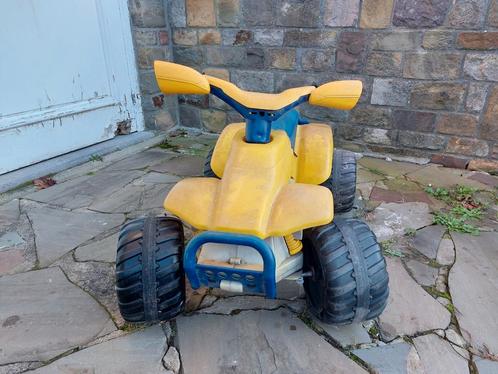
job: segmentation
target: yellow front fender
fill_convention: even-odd
[[[325,187],[310,184],[296,183],[291,179],[297,172],[297,159],[292,150],[289,139],[284,131],[273,131],[271,143],[265,144],[252,144],[244,142],[244,128],[233,129],[234,133],[230,134],[231,140],[223,167],[217,167],[213,161],[215,174],[222,176],[221,180],[214,178],[192,178],[181,181],[171,190],[165,201],[165,209],[200,230],[208,230],[248,234],[263,238],[271,236],[284,236],[303,229],[321,225],[331,222],[333,218],[333,200],[331,192]]]

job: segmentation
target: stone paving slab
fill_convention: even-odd
[[[400,236],[405,234],[407,230],[416,230],[432,224],[433,219],[430,214],[428,205],[424,203],[414,202],[400,204],[392,203],[383,203],[367,216],[366,222],[374,232],[380,242],[386,240],[390,239],[395,236]]]
[[[224,297],[219,299],[211,305],[198,311],[199,313],[210,314],[223,314],[228,315],[245,310],[265,309],[270,310],[277,309],[286,306],[296,312],[302,312],[304,309],[304,300],[294,300],[270,299],[260,296],[238,295],[240,296]]]
[[[357,162],[362,166],[368,169],[378,171],[388,176],[393,177],[397,177],[412,172],[416,171],[425,167],[427,165],[422,165],[411,163],[395,161],[388,161],[384,159],[369,157],[363,157]]]
[[[457,311],[456,315],[464,338],[475,348],[483,352],[488,352],[498,355],[498,322],[497,318],[498,304],[498,233],[497,232],[482,233],[478,236],[467,235],[458,233],[451,233],[456,249],[456,261],[449,274],[449,287],[451,292],[453,303]]]
[[[430,259],[435,259],[437,255],[438,248],[442,238],[447,229],[446,227],[438,225],[432,225],[423,228],[417,231],[414,236],[410,243],[410,245],[425,256]]]
[[[90,261],[111,262],[115,262],[116,257],[117,245],[119,233],[118,232],[99,240],[93,242],[86,245],[80,246],[75,250],[75,259],[78,261]]]
[[[367,343],[371,343],[371,339],[366,328],[360,323],[354,323],[349,325],[339,326],[330,325],[323,322],[313,317],[313,322],[315,326],[322,330],[328,335],[342,347],[347,347],[349,346]]]
[[[416,337],[413,341],[422,363],[425,374],[439,374],[443,373],[460,374],[469,374],[469,369],[467,361],[454,350],[448,342],[433,334],[430,334],[422,336]]]
[[[493,188],[488,185],[484,184],[469,178],[477,172],[458,169],[452,169],[432,164],[413,172],[408,173],[407,176],[410,180],[413,180],[425,186],[431,185],[439,187],[450,187],[457,184],[470,186],[475,188],[489,190]]]
[[[475,366],[476,366],[478,370],[478,374],[494,374],[498,373],[498,361],[494,361],[482,359],[479,358],[475,360]]]
[[[99,170],[93,175],[84,175],[59,184],[54,185],[49,188],[27,195],[26,198],[39,202],[47,203],[69,209],[73,209],[86,207],[92,204],[92,202],[101,198],[107,198],[120,189],[134,180],[144,175],[146,173],[138,170],[107,172],[104,170]]]
[[[1,302],[0,307],[0,364],[4,364],[25,361],[43,361],[48,360],[70,349],[89,342],[99,336],[104,330],[108,331],[110,318],[106,311],[92,298],[82,290],[70,283],[59,268],[51,268],[18,274],[0,277]]]
[[[66,253],[83,243],[123,223],[125,218],[122,214],[104,214],[86,211],[69,211],[52,208],[36,204],[30,204],[26,206],[27,213],[32,224],[35,236],[36,246],[39,262],[41,266],[45,266],[49,265]]]
[[[166,337],[160,326],[157,325],[152,327],[120,337],[102,343],[82,350],[57,360],[50,364],[34,371],[37,374],[64,374],[73,373],[112,374],[135,373],[151,374],[168,373],[173,374],[163,367],[161,360],[166,350],[167,346]]]
[[[180,176],[199,176],[203,175],[203,170],[205,159],[204,157],[194,156],[179,156],[163,162],[159,164],[152,167],[151,170],[157,172],[164,173],[168,173]]]
[[[18,199],[14,199],[0,206],[0,231],[2,231],[13,224],[19,219],[20,215],[20,204]]]
[[[390,292],[388,304],[383,314],[379,318],[379,324],[382,336],[387,340],[392,340],[398,336],[405,335],[412,336],[420,332],[436,329],[444,329],[450,324],[450,313],[438,302],[418,285],[409,275],[403,267],[401,261],[396,259],[386,258],[387,265],[390,281]]]
[[[402,342],[401,343],[397,343],[369,348],[352,350],[352,353],[364,361],[372,368],[375,373],[384,374],[414,374],[423,373],[423,369],[418,355],[412,345]]]
[[[208,315],[206,314],[177,318],[178,340],[184,374],[213,373],[305,373],[309,374],[329,372],[350,374],[367,372],[306,326],[303,322],[290,312],[283,309],[274,311],[246,311],[233,316]]]
[[[143,170],[149,168],[154,165],[158,164],[164,161],[175,157],[175,154],[158,148],[153,148],[142,152],[138,153],[113,163],[112,165],[108,166],[101,171],[105,172],[120,171],[139,170]]]

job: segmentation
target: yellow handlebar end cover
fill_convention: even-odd
[[[362,92],[362,82],[358,80],[345,80],[343,81],[339,81],[331,82],[321,85],[311,92],[309,99],[309,103],[313,105],[321,106],[344,110],[350,110],[357,104]]]
[[[182,65],[169,62],[156,60],[154,63],[154,69],[157,83],[162,93],[169,94],[210,94],[210,85],[206,77],[192,68]]]

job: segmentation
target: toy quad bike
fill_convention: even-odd
[[[353,108],[360,96],[362,89],[361,81],[340,81],[327,83],[318,87],[310,86],[290,89],[278,94],[247,92],[226,81],[200,73],[188,67],[168,62],[155,61],[155,73],[161,91],[167,94],[213,94],[234,108],[245,118],[246,122],[227,125],[221,134],[207,164],[206,177],[184,179],[176,184],[165,199],[164,208],[173,216],[151,217],[132,220],[123,226],[119,238],[116,265],[117,294],[121,313],[125,320],[134,322],[172,319],[183,310],[185,298],[185,273],[193,289],[205,286],[236,292],[261,293],[270,298],[277,298],[276,283],[296,273],[303,279],[309,309],[320,320],[333,324],[347,324],[375,318],[385,309],[388,296],[388,276],[385,262],[375,236],[365,223],[358,220],[334,218],[334,211],[344,212],[352,208],[355,194],[356,164],[353,153],[333,151],[332,129],[327,125],[308,123],[294,108],[304,102],[316,105],[346,110]],[[180,219],[194,227],[198,232],[184,248],[183,226]]]

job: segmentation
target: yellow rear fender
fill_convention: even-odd
[[[210,94],[210,85],[205,76],[193,69],[186,66],[169,62],[156,60],[154,63],[154,69],[157,82],[162,93],[169,94]]]
[[[357,104],[362,92],[362,82],[358,80],[346,80],[342,81],[337,81],[324,84],[312,91],[308,102],[313,105],[321,106],[344,110],[350,110]]]

